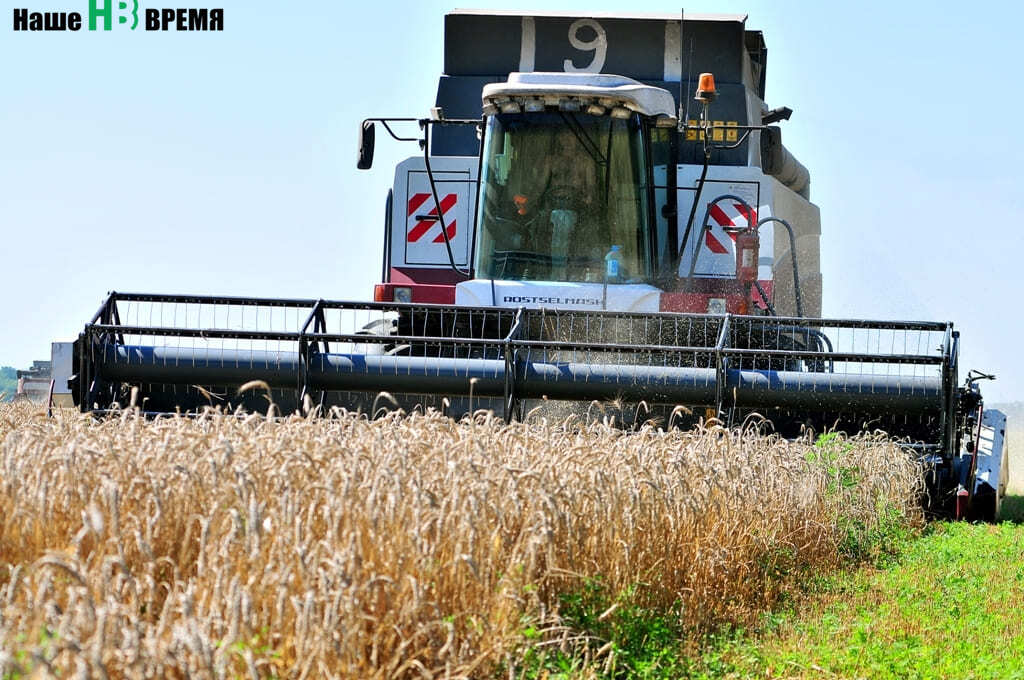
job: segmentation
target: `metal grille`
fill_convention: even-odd
[[[283,412],[316,404],[375,411],[381,392],[389,393],[384,405],[448,407],[453,413],[475,407],[493,408],[511,419],[531,400],[643,402],[694,407],[728,420],[756,410],[791,428],[814,421],[821,428],[828,420],[859,429],[879,422],[914,439],[943,439],[956,383],[956,337],[950,324],[931,323],[509,309],[379,303],[112,294],[83,334],[81,402],[88,406],[123,401],[130,387],[138,387],[153,409],[197,408],[219,399],[226,406],[265,407],[267,396],[237,395],[239,384],[262,379],[275,391],[270,396]]]

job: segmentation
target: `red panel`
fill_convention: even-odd
[[[455,304],[455,285],[408,284],[400,284],[391,283],[387,284],[376,284],[374,295],[375,301],[394,302],[394,289],[400,287],[411,289],[411,302],[415,303],[436,304]]]
[[[456,285],[455,284],[468,279],[468,277],[457,273],[449,267],[437,268],[393,267],[391,270],[390,283],[406,285],[413,284]]]
[[[745,302],[745,296],[734,294],[679,293],[663,293],[660,298],[660,311],[668,312],[706,314],[709,300],[713,298],[724,298],[726,302],[726,312],[734,314],[740,313],[741,307]]]
[[[660,297],[660,311],[682,313],[707,313],[708,301],[713,298],[725,298],[727,312],[731,314],[745,313],[748,297],[739,284],[733,279],[704,279],[695,279],[696,292],[665,292]],[[760,281],[770,299],[772,295],[773,281]],[[755,288],[753,292],[755,302],[761,299]]]
[[[678,279],[677,284],[680,290],[673,292],[692,292],[710,294],[714,297],[722,297],[727,294],[745,294],[744,287],[734,278],[695,277],[688,282],[684,279]]]

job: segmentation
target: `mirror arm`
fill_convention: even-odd
[[[369,118],[364,120],[362,124],[380,122],[391,137],[397,141],[418,141],[418,137],[404,137],[399,135],[390,127],[389,123],[412,122],[419,122],[419,119],[413,118],[398,118],[393,117],[389,118]]]

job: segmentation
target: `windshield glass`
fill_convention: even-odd
[[[647,191],[643,141],[638,118],[621,119],[568,112],[491,115],[487,125],[478,220],[477,277],[509,280],[604,282],[609,271],[619,271],[613,283],[646,281],[650,275]],[[607,257],[618,258],[618,266],[608,267]]]

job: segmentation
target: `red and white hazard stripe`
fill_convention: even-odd
[[[723,201],[711,205],[709,212],[713,223],[719,227],[745,227],[756,224],[757,218],[756,210],[741,203],[727,204]],[[716,254],[727,254],[729,251],[723,243],[721,234],[716,234],[710,229],[706,231],[705,244],[710,251]],[[723,231],[724,234],[735,242],[737,234]]]
[[[437,227],[437,232],[432,239],[432,243],[443,243],[445,239],[441,229],[441,220],[435,219],[423,219],[437,216],[437,209],[436,205],[428,213],[416,215],[420,208],[433,196],[429,193],[416,193],[408,200],[407,221],[408,219],[407,242],[412,243],[417,242],[426,237]],[[441,197],[440,203],[441,211],[447,230],[448,240],[454,238],[457,229],[456,220],[448,221],[445,216],[454,208],[457,202],[457,196],[454,192]]]

